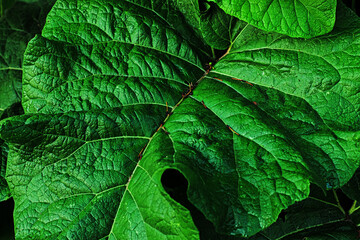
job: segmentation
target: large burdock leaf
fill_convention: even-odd
[[[215,2],[227,13],[249,23],[254,26],[267,31],[272,31],[288,35],[288,36],[295,37],[309,38],[325,34],[332,30],[335,22],[336,0],[319,0],[315,1],[311,0],[296,0],[292,1],[284,0],[272,1],[274,0],[264,0],[260,1],[256,0],[210,0]]]
[[[202,70],[208,58],[209,47],[196,47],[203,39],[199,35],[185,36],[191,32],[174,23],[175,10],[170,10],[172,5],[158,5],[156,1],[58,0],[49,15],[43,33],[30,42],[24,57],[23,104],[26,114],[4,120],[0,126],[0,135],[9,145],[9,160],[6,178],[15,201],[15,226],[18,239],[198,239],[198,233],[187,210],[168,196],[160,182],[163,171],[170,168],[179,170],[189,182],[188,198],[216,227],[217,231],[228,234],[250,236],[267,227],[276,220],[281,210],[307,197],[311,180],[326,189],[339,187],[349,180],[359,164],[358,115],[359,111],[357,94],[359,85],[356,76],[359,58],[359,26],[356,21],[350,28],[341,19],[333,35],[309,41],[291,40],[282,35],[268,35],[248,25],[244,25],[226,56],[219,60],[214,71]],[[311,55],[306,52],[305,43],[316,45],[320,50]],[[335,54],[347,54],[346,62],[338,62]],[[269,43],[278,44],[279,49],[268,48]],[[243,46],[245,39],[254,43]],[[190,20],[186,17],[183,24],[188,24]],[[340,11],[342,17],[348,13]]]
[[[188,212],[168,196],[153,172],[159,175],[162,169],[155,165],[150,169],[143,168],[139,163],[138,153],[151,139],[155,131],[166,115],[166,103],[173,107],[181,97],[181,93],[188,88],[188,82],[198,79],[204,74],[201,64],[206,61],[198,56],[194,46],[182,38],[169,22],[155,11],[132,2],[94,1],[58,1],[49,15],[47,24],[43,31],[43,37],[37,37],[30,43],[24,60],[23,105],[28,115],[5,120],[3,127],[9,131],[1,134],[11,145],[7,174],[7,179],[13,191],[13,196],[16,203],[14,215],[17,235],[19,239],[35,238],[39,239],[68,238],[97,239],[107,236],[111,239],[169,239],[174,238],[197,239],[197,231]]]
[[[246,84],[244,80],[255,85],[252,90],[242,94],[248,101],[255,101],[257,110],[271,115],[271,119],[275,120],[291,134],[296,146],[308,146],[302,152],[302,156],[314,173],[313,179],[320,185],[327,188],[338,187],[346,183],[354,172],[359,161],[358,152],[360,132],[360,102],[359,93],[360,89],[359,72],[360,60],[359,56],[360,22],[357,16],[343,7],[338,7],[339,15],[334,31],[327,35],[309,40],[294,39],[275,34],[267,35],[248,25],[238,37],[226,56],[221,59],[212,73],[220,78],[227,78],[230,86],[234,84],[238,87],[238,81]],[[352,168],[350,176],[348,170]],[[337,168],[341,171],[332,171]],[[303,109],[300,114],[299,109]]]

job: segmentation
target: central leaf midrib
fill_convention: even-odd
[[[137,163],[134,169],[129,177],[128,181],[126,184],[126,186],[124,194],[121,198],[116,214],[114,218],[115,220],[120,212],[119,211],[122,202],[123,201],[124,197],[126,191],[131,192],[127,189],[138,167],[141,167],[146,172],[148,171],[139,165],[141,158],[140,156],[137,161]],[[153,135],[150,138],[148,142],[144,147],[142,152],[138,153],[142,155],[144,155],[145,154],[148,147],[151,143],[152,139],[155,137],[158,132],[159,131],[163,131],[163,128],[158,129],[158,131],[155,131]],[[197,86],[201,81],[203,79],[209,74],[209,71],[206,71],[196,82],[192,90],[193,91],[195,90]],[[174,113],[175,109],[184,101],[187,96],[186,97],[182,97],[175,106],[171,109],[171,113]],[[167,121],[171,116],[172,115],[168,114],[162,123],[162,126],[166,126],[165,125]],[[113,233],[114,221],[109,234]],[[148,176],[152,179],[150,175]],[[139,212],[141,212],[140,209]],[[136,203],[135,199],[134,200]]]

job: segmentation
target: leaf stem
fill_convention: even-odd
[[[223,56],[222,56],[216,61],[219,61],[228,54],[229,54],[230,51],[233,45],[236,41],[238,38],[239,37],[241,36],[243,32],[249,25],[248,23],[240,32],[231,43],[229,47]]]
[[[345,216],[346,214],[346,213],[342,206],[341,205],[339,199],[335,190],[333,188],[332,192],[333,191],[334,196],[337,203],[337,206],[341,211]]]
[[[360,209],[360,206],[356,207],[357,201],[355,200],[352,205],[349,211],[349,215],[350,215],[359,209]]]
[[[323,203],[329,205],[333,206],[338,208],[338,205],[337,204],[333,204],[333,203],[322,200],[314,197],[311,197],[310,195],[309,199],[312,199]]]
[[[5,68],[0,68],[0,72],[2,70],[13,70],[22,71],[23,69],[22,68],[14,67],[3,67]]]
[[[215,60],[216,58],[215,52],[213,47],[211,47],[212,55],[212,56]]]

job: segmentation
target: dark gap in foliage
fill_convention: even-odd
[[[359,0],[343,0],[343,1],[347,7],[348,7],[354,11],[359,17],[360,15],[360,4]]]
[[[353,200],[349,198],[340,190],[340,189],[336,191],[340,204],[346,212],[348,212],[352,206],[354,201],[355,200]]]
[[[336,200],[332,191],[332,190],[327,191],[322,188],[316,184],[312,184],[314,183],[310,184],[310,197],[314,197],[314,198],[326,200],[328,202],[336,203]]]
[[[21,104],[21,102],[17,102],[13,104],[8,108],[6,109],[5,110],[0,117],[0,119],[4,119],[13,116],[20,115],[24,114],[24,112],[23,108]]]
[[[227,51],[227,49],[223,50],[221,50],[215,49],[215,55],[217,59],[218,59],[224,55]]]
[[[295,232],[290,234],[280,240],[307,240],[314,239],[318,240],[322,239],[326,240],[330,239],[339,240],[354,240],[358,239],[357,236],[357,232],[356,227],[348,222],[344,221],[341,221],[333,223],[328,223],[315,227],[309,228],[299,232]],[[342,238],[336,238],[340,236],[338,235],[342,235]],[[328,235],[332,238],[327,238]]]
[[[286,214],[288,213],[284,210],[282,211],[281,212],[278,217],[278,219],[281,219],[284,223],[286,219]]]
[[[186,191],[188,187],[188,182],[182,173],[175,169],[168,169],[164,171],[161,180],[162,184],[165,190],[170,196],[172,198],[183,206],[189,210],[192,217],[195,225],[198,229],[200,233],[200,239],[209,240],[227,240],[236,239],[231,236],[226,236],[219,234],[215,231],[214,225],[210,221],[206,219],[204,215],[188,200]]]
[[[324,200],[325,201],[330,202],[334,204],[337,204],[333,191],[334,190],[331,190],[325,191],[316,185],[315,184],[311,184],[310,187],[310,196],[315,198]],[[351,207],[354,201],[345,195],[341,190],[342,189],[338,189],[336,190],[335,191],[337,196],[340,204],[343,209],[347,212]]]
[[[13,198],[11,198],[6,201],[0,202],[0,210],[1,208],[0,215],[0,240],[10,240],[15,239],[14,228],[13,216],[14,204]]]
[[[209,8],[210,10],[210,6],[211,6],[209,2],[202,0],[200,0],[198,1],[199,7],[200,12],[206,12]]]

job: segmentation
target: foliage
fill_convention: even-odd
[[[350,180],[360,164],[360,81],[360,19],[340,2],[331,1],[316,5],[311,1],[294,1],[293,6],[278,14],[279,9],[285,9],[285,1],[278,1],[279,5],[262,6],[254,7],[253,1],[232,1],[200,2],[192,0],[165,1],[58,0],[48,15],[42,32],[29,42],[23,55],[28,38],[12,40],[12,35],[5,32],[26,29],[27,25],[13,27],[10,11],[21,5],[9,9],[2,23],[9,26],[2,36],[2,69],[1,83],[5,92],[0,93],[2,108],[8,108],[19,100],[19,81],[22,75],[22,104],[25,114],[4,118],[0,124],[0,137],[6,142],[7,164],[2,157],[1,174],[6,164],[6,182],[10,186],[0,185],[2,191],[10,192],[15,202],[14,216],[16,237],[22,239],[196,239],[274,239],[357,239],[358,203],[345,210],[336,194],[339,188],[352,199],[358,201],[358,173]],[[169,168],[180,172],[189,184],[186,192],[187,208],[175,201],[163,187],[162,176]],[[37,11],[25,11],[31,15]],[[35,2],[39,7],[44,2]]]
[[[54,2],[49,0],[32,1],[26,0],[19,1],[7,0],[1,2],[0,7],[1,5],[0,32],[0,107],[0,120],[12,116],[22,114],[23,112],[20,102],[21,100],[21,91],[22,65],[23,55],[27,44],[32,37],[41,32],[47,14]],[[0,201],[10,198],[10,193],[5,179],[6,161],[8,148],[6,143],[0,139]]]

